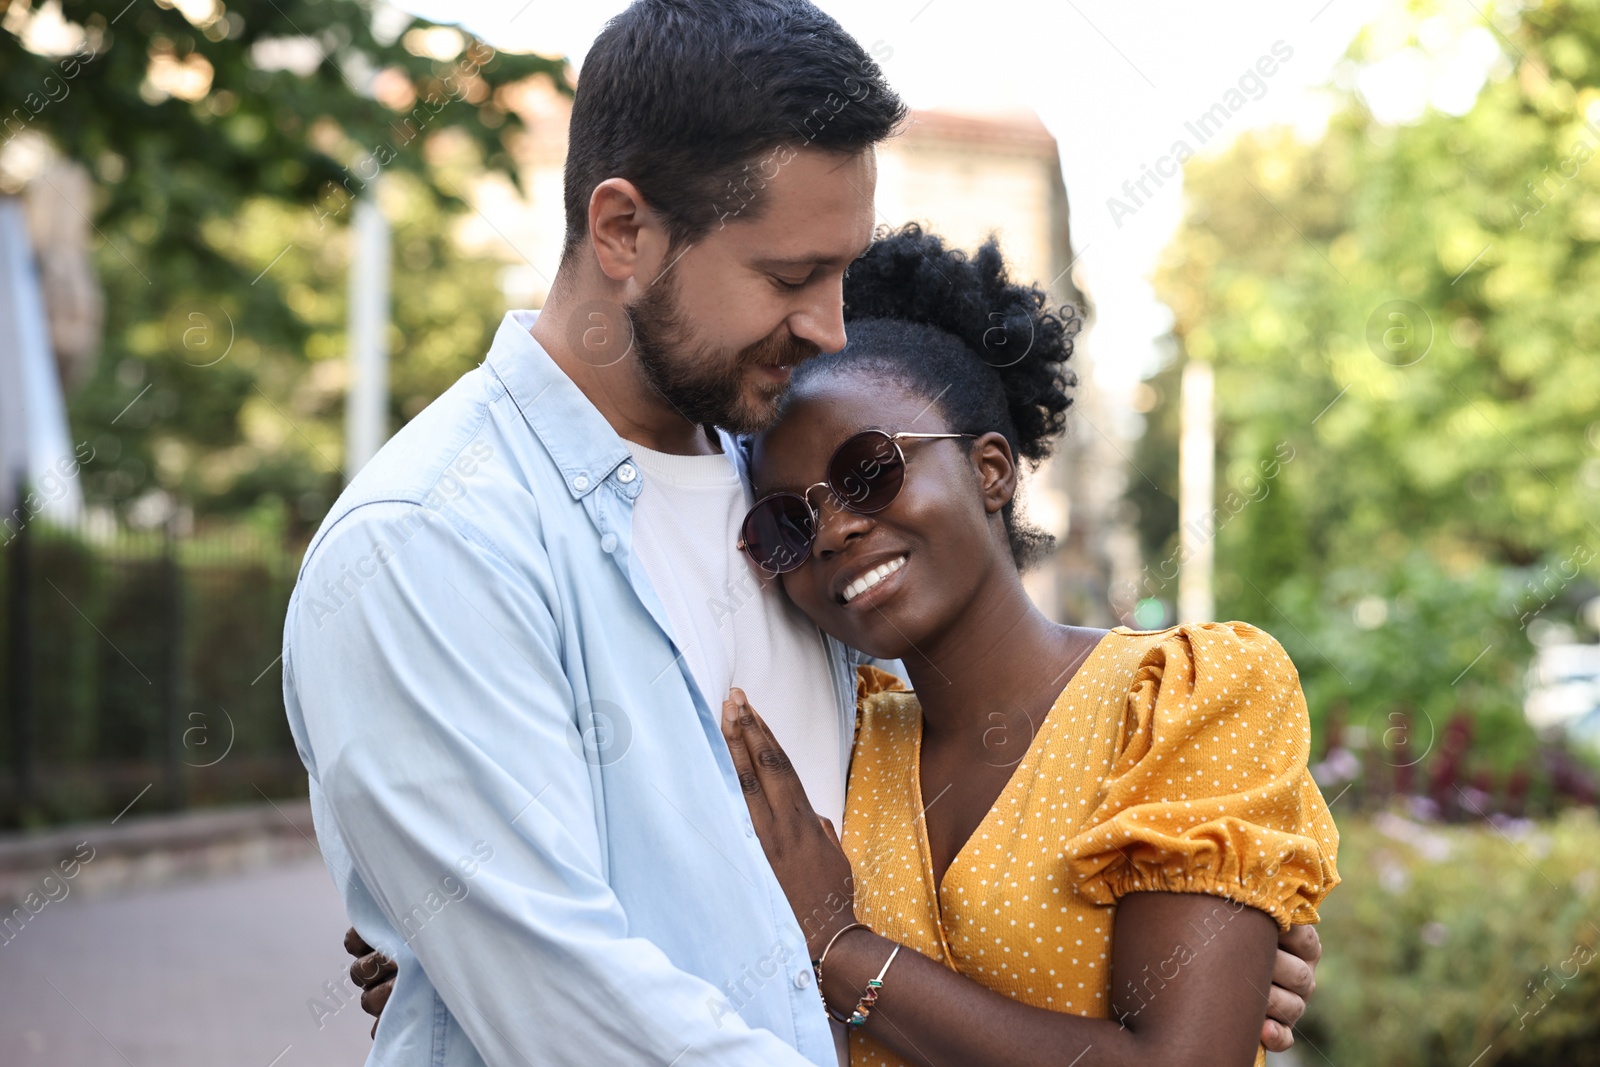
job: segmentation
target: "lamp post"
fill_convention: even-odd
[[[345,482],[350,481],[387,439],[388,377],[388,333],[390,302],[390,230],[376,199],[377,179],[366,188],[354,210],[351,232],[352,251],[349,290],[348,331],[349,385],[346,410]]]
[[[1213,367],[1207,362],[1190,360],[1182,375],[1180,456],[1179,543],[1187,547],[1180,570],[1177,603],[1177,622],[1192,623],[1212,620],[1215,612],[1213,589],[1215,518],[1213,511],[1215,448],[1213,399],[1214,391]]]

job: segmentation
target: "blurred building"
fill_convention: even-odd
[[[72,445],[66,412],[66,394],[86,377],[99,342],[104,301],[91,269],[88,234],[93,186],[84,168],[39,152],[31,173],[18,176],[17,150],[0,157],[0,546],[39,514],[58,522],[71,522],[82,510],[82,497],[77,477],[82,453]],[[19,185],[21,197],[5,191]]]
[[[1600,750],[1600,644],[1562,642],[1538,647],[1528,671],[1524,712],[1530,724],[1547,734],[1563,733],[1574,741]]]
[[[1043,284],[1054,300],[1087,310],[1087,299],[1074,280],[1068,203],[1055,139],[1031,111],[965,114],[942,111],[915,111],[905,131],[879,150],[878,222],[892,226],[918,220],[960,248],[974,249],[992,233],[998,237],[1015,279]],[[1118,621],[1107,604],[1114,559],[1120,559],[1133,538],[1118,517],[1124,461],[1105,433],[1105,406],[1093,382],[1088,347],[1081,339],[1074,360],[1080,383],[1070,428],[1058,454],[1026,482],[1023,505],[1033,521],[1059,536],[1059,552],[1028,576],[1029,593],[1051,617],[1082,624],[1109,625]],[[471,248],[509,261],[501,282],[510,306],[540,306],[548,293],[563,239],[562,176],[570,101],[543,78],[526,84],[516,106],[530,130],[514,144],[526,197],[501,178],[486,178],[474,189],[477,211],[464,225],[463,239]]]

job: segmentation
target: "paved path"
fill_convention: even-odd
[[[369,1022],[352,999],[319,1026],[308,1000],[337,1005],[323,983],[347,992],[342,936],[347,924],[341,903],[320,860],[315,858],[208,881],[85,899],[75,895],[44,907],[11,942],[0,944],[0,1066],[23,1067],[360,1067],[370,1047]],[[1299,1067],[1300,1058],[1268,1057],[1273,1067]]]
[[[320,860],[312,859],[199,882],[90,898],[73,895],[44,907],[11,942],[0,944],[0,1065],[23,1067],[359,1067],[370,1048],[369,1023],[352,999],[320,1027],[307,1001],[316,998],[337,1007],[323,983],[347,991],[342,936],[347,924],[340,900]]]

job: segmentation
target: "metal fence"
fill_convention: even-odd
[[[38,521],[0,529],[0,828],[117,816],[125,809],[156,810],[304,795],[306,782],[283,714],[280,665],[282,621],[304,546],[277,543],[239,527],[181,537],[172,531],[56,527]],[[1543,748],[1525,763],[1496,776],[1482,769],[1485,746],[1465,713],[1439,724],[1398,707],[1374,729],[1349,727],[1337,713],[1315,745],[1314,773],[1341,812],[1406,807],[1424,817],[1450,820],[1547,815],[1572,804],[1593,805],[1600,790],[1591,768],[1557,744]]]
[[[304,794],[304,779],[285,720],[281,695],[281,626],[301,551],[265,541],[242,528],[182,537],[168,528],[143,531],[54,526],[36,520],[13,530],[0,555],[4,610],[0,615],[0,825],[15,827],[111,816],[136,803],[143,811]]]

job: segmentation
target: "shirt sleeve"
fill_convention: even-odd
[[[309,739],[307,762],[362,885],[420,962],[426,978],[488,1064],[548,1063],[805,1064],[810,1062],[771,1032],[747,1026],[736,1014],[712,1015],[706,1005],[726,999],[718,988],[675,966],[655,943],[629,933],[629,918],[606,880],[594,781],[577,735],[575,699],[563,668],[559,599],[542,555],[508,563],[472,527],[409,505],[383,504],[358,510],[319,545],[301,580],[286,645],[286,677],[295,688]],[[374,552],[375,514],[393,524],[419,520],[402,547]]]
[[[1296,671],[1278,642],[1244,622],[1177,627],[1151,647],[1139,666],[1127,698],[1114,758],[1099,804],[1065,848],[1080,895],[1098,904],[1109,905],[1128,893],[1150,891],[1214,894],[1271,914],[1281,928],[1317,922],[1316,906],[1340,880],[1334,864],[1339,834],[1307,767],[1310,739],[1309,716]]]

